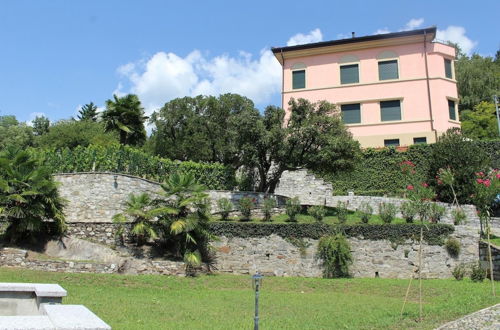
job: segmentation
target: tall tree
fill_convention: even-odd
[[[149,119],[144,114],[144,110],[137,95],[129,94],[128,95],[121,97],[114,95],[112,100],[106,100],[106,110],[103,112],[102,117],[105,124],[105,129],[107,132],[112,131],[118,131],[120,139],[120,143],[126,145],[142,145],[146,139],[146,132],[144,124],[146,119]]]
[[[80,108],[79,112],[78,119],[82,121],[97,121],[97,111],[98,107],[92,102],[89,103],[84,105]]]
[[[36,136],[40,136],[47,133],[49,130],[50,124],[50,120],[46,117],[42,115],[43,116],[36,116],[34,120],[32,122],[33,126],[33,130]]]
[[[475,106],[473,110],[464,110],[461,117],[462,125],[461,125],[463,136],[474,139],[489,139],[500,138],[497,121],[495,105],[490,102],[482,102]]]
[[[33,129],[24,123],[18,122],[15,116],[0,116],[0,149],[5,149],[11,146],[16,147],[20,149],[24,149],[29,146],[33,145]]]

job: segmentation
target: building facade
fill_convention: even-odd
[[[324,100],[337,104],[344,121],[353,135],[363,147],[403,146],[421,143],[432,143],[449,128],[460,127],[458,115],[458,97],[454,69],[455,48],[435,41],[436,27],[425,29],[345,39],[293,46],[272,48],[273,53],[282,66],[282,105],[286,110],[290,98],[304,98],[313,102]]]

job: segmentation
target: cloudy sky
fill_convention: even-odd
[[[74,116],[80,106],[91,101],[101,106],[114,94],[137,93],[149,114],[171,99],[188,95],[216,95],[229,92],[242,94],[252,99],[260,110],[269,104],[280,105],[281,70],[278,63],[270,51],[270,47],[346,38],[354,31],[359,36],[408,30],[436,25],[439,39],[457,42],[465,52],[493,56],[500,47],[499,28],[494,28],[495,16],[500,10],[500,2],[496,0],[468,2],[446,1],[363,1],[355,0],[339,3],[332,1],[216,1],[185,1],[181,4],[167,1],[85,0],[0,0],[0,115],[14,114],[22,121],[29,121],[37,115],[46,114],[52,121]]]

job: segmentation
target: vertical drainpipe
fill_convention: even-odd
[[[281,108],[284,109],[284,67],[285,61],[283,53],[283,50],[281,49],[282,67],[282,92],[281,90],[282,97],[281,102],[282,100]]]
[[[434,133],[435,137],[435,142],[437,142],[438,136],[437,132],[434,127],[434,123],[432,107],[431,96],[430,84],[428,67],[427,50],[427,34],[425,30],[424,31],[424,53],[425,63],[426,77],[427,89],[428,101],[429,113],[430,117],[431,129]]]

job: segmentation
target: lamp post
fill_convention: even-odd
[[[258,330],[259,328],[259,293],[262,282],[263,276],[258,272],[252,276],[252,284],[253,288],[255,291],[255,309],[254,326],[254,330]]]
[[[500,118],[498,105],[499,99],[497,95],[494,95],[493,97],[495,104],[496,110],[497,122],[499,133],[500,136]]]

